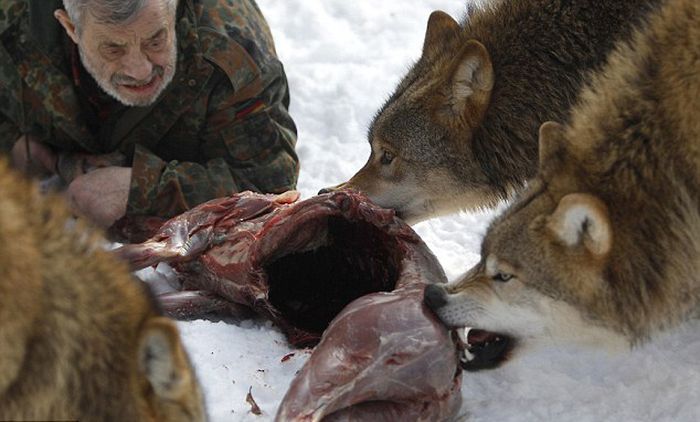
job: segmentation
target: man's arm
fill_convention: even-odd
[[[296,129],[288,111],[289,98],[287,82],[281,63],[274,60],[262,74],[262,87],[243,98],[235,93],[228,79],[223,76],[212,92],[207,119],[204,132],[200,134],[202,155],[208,160],[203,164],[176,161],[166,162],[142,146],[137,146],[134,156],[127,214],[155,215],[167,217],[175,215],[207,200],[245,190],[264,192],[281,192],[295,188],[299,169],[298,159],[294,149],[296,141]]]
[[[299,170],[298,159],[294,150],[296,139],[296,129],[287,109],[289,100],[286,80],[280,62],[275,62],[279,67],[263,78],[262,88],[243,99],[234,93],[229,80],[223,76],[213,90],[204,132],[200,134],[202,154],[207,160],[203,164],[186,161],[165,161],[143,146],[137,144],[131,168],[121,166],[118,162],[123,158],[118,153],[105,155],[67,154],[58,160],[59,174],[71,174],[67,196],[74,213],[83,216],[106,228],[126,214],[171,217],[208,200],[244,190],[280,193],[295,187]]]
[[[23,134],[15,123],[0,114],[0,153],[7,155],[13,167],[17,170],[29,176],[46,177],[53,174],[56,167],[56,155],[50,147],[42,143],[34,136],[30,134]]]

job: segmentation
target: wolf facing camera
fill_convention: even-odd
[[[567,126],[547,121],[540,129],[539,174],[508,210],[491,224],[483,242],[480,262],[460,279],[446,286],[428,286],[424,300],[448,326],[470,326],[526,340],[553,338],[588,344],[630,347],[700,314],[700,120],[697,115],[700,104],[700,3],[696,0],[671,0],[632,36],[612,53],[606,65],[582,92]]]

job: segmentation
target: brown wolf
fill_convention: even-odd
[[[402,80],[391,97],[378,112],[369,131],[371,154],[365,166],[347,182],[334,188],[353,188],[364,192],[379,205],[397,210],[398,214],[411,224],[430,217],[463,209],[475,209],[493,205],[521,187],[525,179],[533,176],[537,167],[537,129],[542,122],[549,120],[563,121],[584,81],[586,72],[600,66],[616,40],[628,37],[634,24],[654,8],[659,0],[628,0],[610,1],[588,0],[534,0],[504,1],[489,2],[484,8],[471,7],[462,26],[443,12],[433,12],[429,19],[421,58]]]
[[[601,344],[634,345],[663,329],[697,315],[700,308],[700,121],[696,112],[700,107],[700,3],[696,0],[669,0],[628,42],[620,45],[611,55],[607,63],[583,91],[566,127],[546,122],[540,129],[540,171],[515,203],[490,226],[482,246],[481,261],[461,279],[445,287],[431,285],[425,292],[426,303],[450,326],[468,325],[525,339],[551,336]]]
[[[61,199],[43,197],[35,187],[10,172],[6,163],[0,159],[0,420],[165,421],[199,421],[205,418],[201,393],[173,321],[159,315],[145,288],[131,277],[125,265],[119,262],[101,247],[99,236],[73,223]]]

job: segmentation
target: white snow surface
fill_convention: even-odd
[[[302,167],[298,187],[304,199],[312,196],[320,189],[346,180],[363,165],[369,154],[366,132],[375,112],[389,96],[399,80],[420,54],[427,18],[432,10],[440,9],[460,18],[466,7],[462,0],[352,0],[257,0],[273,31],[278,53],[285,66],[291,89],[291,112],[298,126],[298,151]],[[693,321],[640,347],[616,354],[571,346],[544,346],[522,353],[500,369],[464,374],[462,392],[464,401],[459,419],[481,421],[700,421],[700,323]],[[290,349],[280,331],[264,320],[217,322],[199,320],[179,323],[183,338],[204,389],[211,421],[271,421],[291,381],[308,357],[311,351]],[[450,280],[455,278],[479,261],[480,241],[491,219],[499,210],[489,212],[457,215],[424,222],[414,227],[438,257]],[[263,413],[254,416],[246,399],[249,390]],[[152,282],[158,281],[158,271],[140,275]]]

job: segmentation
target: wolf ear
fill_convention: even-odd
[[[494,82],[494,74],[490,56],[484,45],[475,40],[469,40],[464,45],[461,54],[452,71],[445,94],[447,103],[445,111],[448,118],[452,118],[458,126],[466,125],[470,129],[475,127],[480,123],[487,108]]]
[[[428,21],[425,39],[423,46],[423,55],[427,55],[433,46],[443,44],[445,39],[456,33],[460,30],[460,24],[445,12],[437,10],[431,13]]]
[[[606,205],[598,198],[589,194],[573,193],[565,196],[561,199],[556,209],[549,219],[548,226],[563,243],[570,247],[576,247],[582,245],[595,256],[603,256],[610,251],[612,244],[612,230]]]
[[[559,123],[552,121],[547,121],[540,126],[539,131],[539,160],[540,170],[561,155],[565,151],[564,136],[564,127]]]
[[[150,319],[142,330],[138,351],[138,362],[140,371],[150,383],[156,395],[165,399],[171,400],[179,398],[187,389],[190,382],[191,375],[187,358],[174,322],[165,317],[156,317]]]

